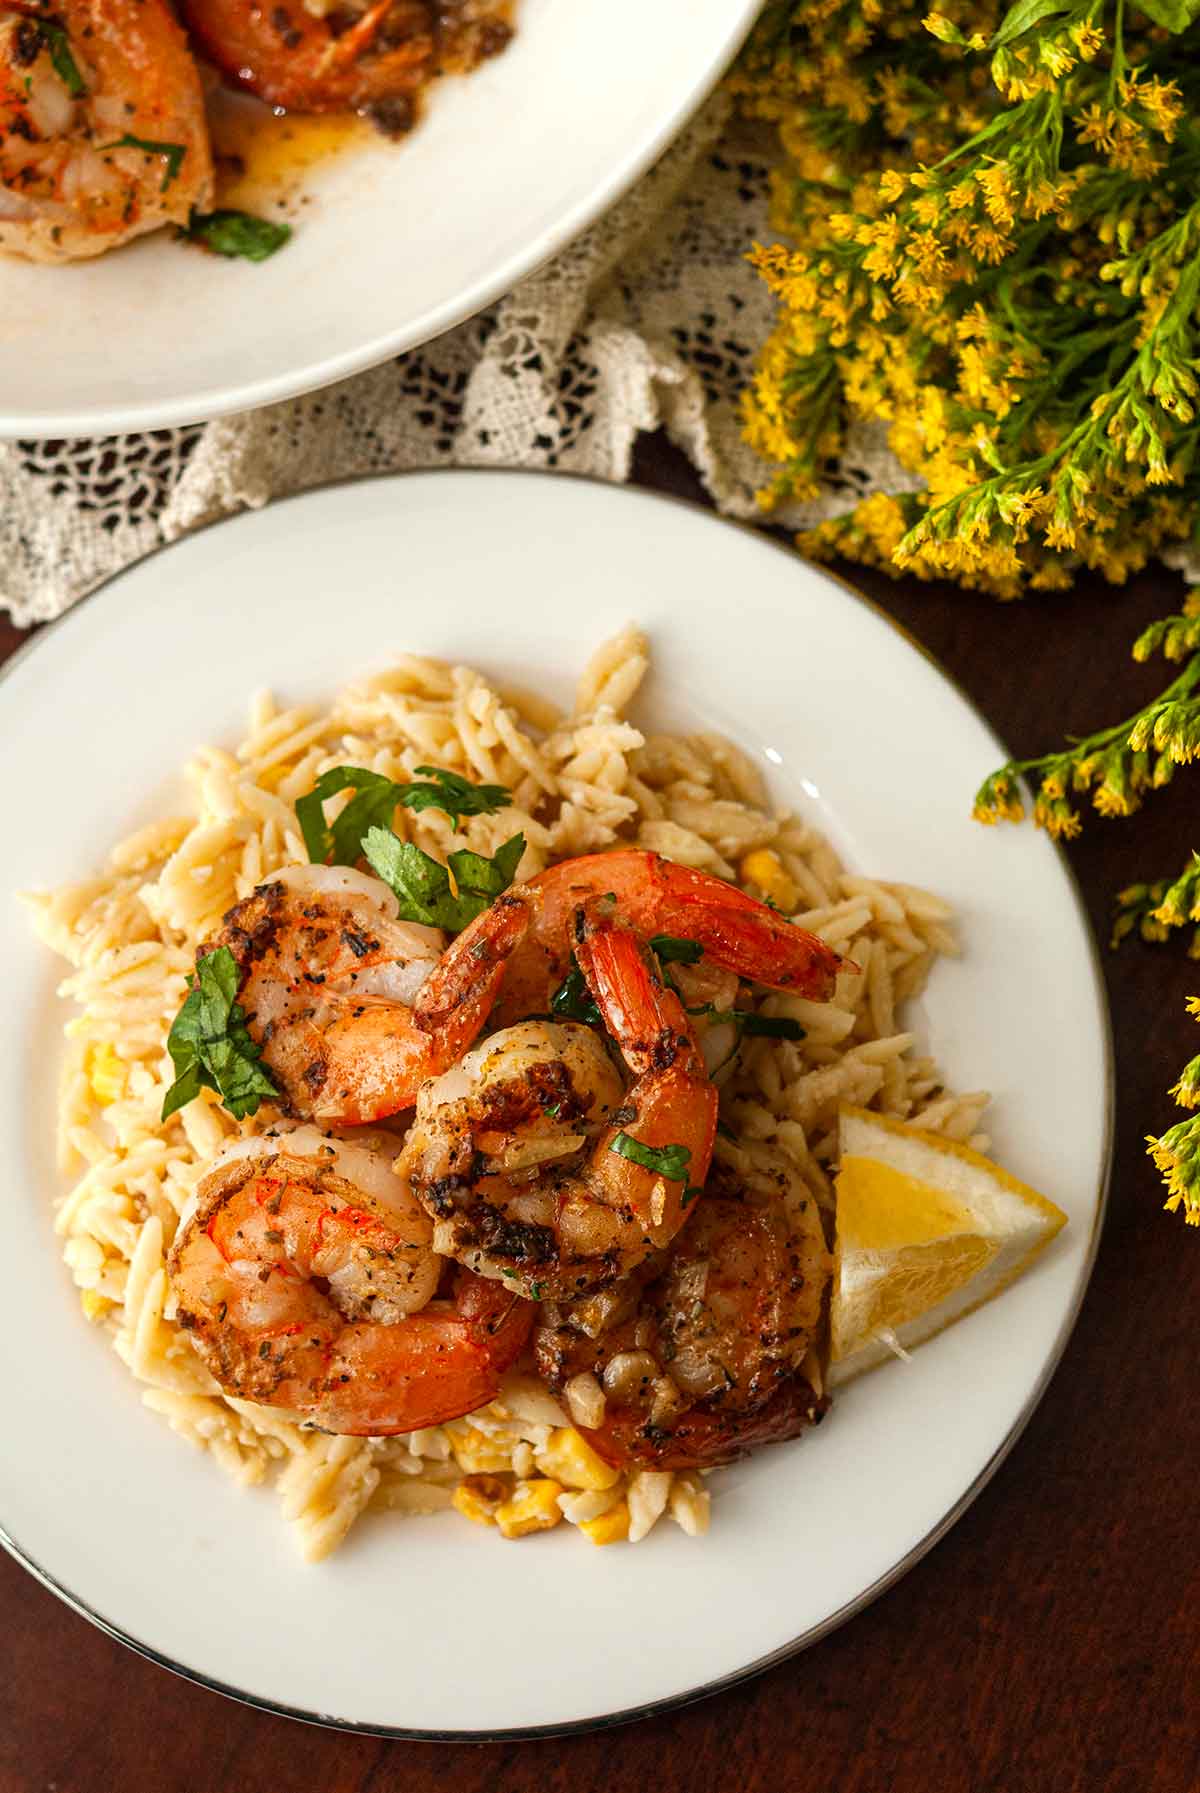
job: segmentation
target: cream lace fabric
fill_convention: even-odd
[[[638,432],[664,427],[690,457],[718,506],[734,516],[753,516],[765,469],[739,437],[738,396],[771,323],[771,300],[743,257],[750,242],[767,238],[767,164],[761,143],[731,119],[728,97],[718,94],[653,170],[579,241],[485,313],[417,350],[325,391],[211,424],[87,441],[20,442],[0,445],[0,601],[21,625],[54,617],[104,578],[161,543],[222,515],[349,475],[457,465],[550,468],[618,481],[627,478]],[[845,509],[885,481],[891,490],[910,484],[876,434],[864,431],[836,469],[821,500],[782,514],[799,527]]]

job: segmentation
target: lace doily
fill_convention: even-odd
[[[417,350],[330,389],[207,425],[84,441],[23,441],[0,446],[0,601],[21,625],[53,617],[111,573],[160,544],[221,515],[347,475],[452,465],[554,468],[618,481],[627,478],[638,432],[664,427],[691,458],[718,507],[735,516],[754,517],[765,468],[740,437],[738,401],[757,350],[770,330],[773,302],[744,257],[752,241],[767,239],[768,166],[762,143],[730,119],[729,99],[719,93],[653,170],[578,242],[485,313]],[[799,528],[840,512],[886,481],[892,491],[910,484],[874,430],[863,430],[835,469],[820,500],[783,512],[780,519]]]

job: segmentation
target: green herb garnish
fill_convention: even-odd
[[[214,253],[230,258],[240,258],[255,262],[267,260],[291,239],[292,229],[287,223],[265,219],[236,209],[219,209],[209,213],[193,212],[186,228],[179,233],[188,240],[200,243]]]
[[[791,1018],[767,1016],[748,1011],[721,1011],[721,1019],[731,1019],[745,1037],[766,1037],[800,1041],[806,1037],[806,1030]]]
[[[692,939],[662,935],[657,935],[650,938],[649,945],[663,964],[675,962],[687,964],[697,963],[703,956],[704,948],[700,942]]]
[[[688,1015],[706,1018],[713,1025],[732,1024],[738,1029],[739,1037],[769,1037],[798,1041],[806,1038],[806,1030],[797,1022],[789,1018],[762,1015],[749,1010],[719,1009],[709,1002],[687,1008]]]
[[[167,1044],[177,1077],[165,1096],[161,1112],[162,1121],[193,1100],[205,1086],[217,1092],[229,1113],[237,1120],[256,1113],[261,1099],[278,1096],[277,1087],[260,1064],[261,1050],[249,1036],[242,1007],[236,1001],[241,972],[229,948],[221,947],[199,959],[194,977],[189,978],[189,992],[169,1032]]]
[[[369,826],[362,840],[362,853],[374,872],[392,889],[399,903],[399,918],[459,933],[511,885],[525,848],[525,836],[520,832],[504,843],[490,859],[465,849],[451,854],[445,866],[412,843],[402,841],[385,826]]]
[[[552,1018],[572,1020],[593,1026],[600,1025],[602,1020],[601,1012],[591,993],[581,970],[573,956],[571,969],[551,998],[550,1011]]]
[[[364,768],[346,765],[332,768],[317,779],[312,791],[296,802],[296,811],[311,862],[354,865],[362,853],[366,833],[373,828],[389,828],[397,806],[420,812],[431,808],[443,811],[458,829],[464,816],[495,813],[511,804],[511,791],[500,785],[475,784],[454,772],[428,766],[417,767],[419,777],[434,781],[399,783]],[[330,825],[325,822],[323,802],[350,788],[357,793]]]
[[[187,153],[187,146],[183,144],[143,139],[131,133],[125,133],[122,137],[111,143],[101,146],[101,152],[123,147],[136,148],[149,155],[162,155],[165,159],[165,169],[160,191],[165,192],[168,186],[177,178],[182,163]]]
[[[662,1147],[649,1146],[621,1130],[610,1143],[610,1150],[672,1181],[685,1182],[691,1154],[690,1149],[680,1144],[672,1144]]]
[[[62,26],[48,21],[37,21],[36,28],[46,46],[53,68],[72,98],[79,98],[88,90],[71,49],[66,31]]]

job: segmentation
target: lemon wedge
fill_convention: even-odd
[[[902,1355],[1000,1292],[1026,1269],[1066,1223],[1066,1215],[1051,1202],[976,1151],[893,1119],[848,1106],[840,1110],[840,1166],[836,1179],[837,1210],[831,1319],[831,1383],[840,1383],[894,1355]]]

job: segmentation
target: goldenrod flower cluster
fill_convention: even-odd
[[[919,495],[879,493],[804,539],[804,547],[982,587],[1004,597],[1065,585],[1082,565],[1120,582],[1164,544],[1190,535],[1200,506],[1197,404],[1200,327],[1200,29],[1176,37],[1146,14],[1188,15],[1192,0],[1148,0],[1138,13],[1112,0],[1019,1],[1010,8],[945,0],[937,13],[898,0],[774,0],[755,32],[739,78],[747,107],[776,125],[784,157],[775,179],[775,222],[788,244],[755,249],[753,260],[779,300],[779,318],[745,402],[747,436],[779,470],[763,501],[814,494],[852,419],[881,419],[898,460],[925,483]]]
[[[1168,1194],[1165,1206],[1171,1211],[1182,1211],[1187,1224],[1200,1226],[1200,1113],[1191,1113],[1161,1136],[1148,1138],[1147,1146],[1166,1183]],[[1200,1056],[1188,1063],[1171,1092],[1180,1106],[1188,1110],[1200,1109]],[[1200,1019],[1200,998],[1192,997],[1188,1003],[1188,1011]]]
[[[747,438],[778,471],[761,501],[814,496],[852,421],[877,419],[919,491],[878,492],[800,539],[802,547],[987,590],[1003,598],[1068,586],[1082,567],[1120,583],[1166,545],[1200,537],[1200,0],[977,0],[939,0],[935,11],[900,0],[769,0],[737,79],[746,109],[775,126],[781,149],[772,217],[784,243],[754,249],[752,260],[778,300],[778,318],[744,402]],[[985,781],[974,802],[980,821],[1019,820],[1027,812],[1022,780],[1033,782],[1033,819],[1061,839],[1080,832],[1082,796],[1104,816],[1126,816],[1200,753],[1200,599],[1149,628],[1133,647],[1138,660],[1160,652],[1183,668],[1155,700],[1133,716],[1034,760],[1008,763]],[[1168,1185],[1168,1206],[1200,1226],[1200,1056],[1185,1069],[1171,1094],[1193,1113],[1148,1146]],[[1200,919],[1200,857],[1177,876],[1122,891],[1112,937],[1157,940]],[[1189,949],[1200,960],[1200,924]]]

